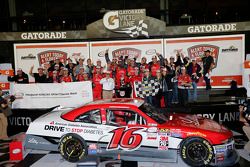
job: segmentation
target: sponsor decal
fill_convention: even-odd
[[[38,145],[37,144],[50,145],[50,143],[46,142],[42,142],[38,141],[34,138],[29,138],[28,141],[28,143],[34,144]]]
[[[21,151],[21,149],[17,148],[18,149],[13,149],[12,152],[14,154],[19,154]]]
[[[65,39],[67,38],[66,34],[67,36],[67,32],[24,32],[26,33],[21,33],[21,39],[26,40],[35,40],[50,39]]]
[[[238,47],[237,49],[236,47],[232,45],[233,46],[228,47],[230,48],[222,49],[222,52],[237,52],[238,51]]]
[[[162,128],[161,127],[158,131],[158,135],[169,136],[170,134],[170,129]]]
[[[159,144],[158,149],[159,150],[168,150],[168,144],[169,144],[168,140],[168,136],[160,136]]]
[[[148,29],[148,25],[146,23],[146,9],[132,9],[130,10],[122,10],[110,11],[105,14],[103,18],[103,23],[105,28],[113,32],[118,33],[124,33],[130,36],[131,37],[137,37],[141,35],[148,37],[149,35],[147,29]]]
[[[121,49],[117,49],[113,51],[112,52],[113,58],[119,57],[122,56],[128,56],[132,58],[136,58],[136,59],[141,57],[141,50],[134,48],[119,48]]]
[[[219,161],[224,161],[225,157],[223,152],[222,154],[216,154],[216,159],[217,163]]]
[[[152,132],[148,132],[147,135],[147,139],[150,140],[156,140],[157,138],[157,133]]]
[[[97,154],[97,145],[95,144],[90,144],[88,148],[88,154],[90,155]]]
[[[0,81],[0,88],[3,90],[9,90],[10,88],[10,83],[1,83]],[[1,74],[0,73],[0,75],[1,75]]]
[[[65,131],[65,127],[59,126],[45,125],[44,130],[54,131],[63,132]]]
[[[6,70],[0,69],[0,73],[1,75],[14,76],[14,70],[10,69],[11,70]]]
[[[21,59],[24,60],[32,60],[37,58],[32,54],[28,54],[27,56],[22,56]]]
[[[103,135],[103,131],[99,130],[98,130],[84,129],[84,133],[95,134],[99,135]]]
[[[227,148],[228,147],[224,145],[221,145],[213,147],[215,148],[215,153],[217,154],[218,153],[222,153],[226,152]]]
[[[196,45],[191,47],[187,49],[188,51],[189,58],[191,59],[195,58],[198,62],[202,62],[202,57],[204,57],[204,51],[209,50],[210,50],[211,54],[211,55],[214,59],[215,64],[214,68],[216,68],[219,54],[219,47],[214,45],[203,44],[201,45]]]
[[[56,59],[60,59],[60,62],[64,63],[64,61],[65,63],[67,58],[67,54],[68,53],[57,50],[50,50],[46,51],[38,53],[39,64],[42,65],[51,61],[55,61]]]
[[[235,31],[237,30],[236,25],[238,24],[234,23],[229,23],[231,24],[218,24],[204,25],[190,26],[187,28],[187,32],[192,34],[197,33],[205,33],[218,32],[222,32]]]
[[[113,133],[113,135],[110,142],[109,143],[107,147],[107,150],[118,150],[119,148],[124,150],[127,151],[132,151],[138,149],[141,145],[142,139],[143,139],[142,135],[137,132],[144,130],[144,128],[132,128],[120,127],[122,128],[118,128],[111,131],[108,133]]]
[[[206,137],[207,135],[200,132],[187,132],[187,134],[185,135],[190,136],[197,136]]]
[[[181,138],[182,137],[182,133],[178,132],[171,132],[171,137]]]

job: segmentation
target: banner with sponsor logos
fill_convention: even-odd
[[[204,55],[204,51],[209,50],[214,59],[215,65],[212,71],[212,75],[211,82],[212,86],[219,87],[228,87],[231,80],[237,80],[238,85],[242,85],[242,67],[244,60],[245,50],[244,45],[245,47],[245,35],[228,35],[226,36],[217,36],[203,37],[181,38],[176,38],[164,39],[165,47],[165,57],[169,57],[172,56],[176,57],[177,52],[179,52],[191,59],[195,58],[202,67],[202,60],[201,60]],[[200,79],[199,86],[204,86],[205,84],[204,80]]]
[[[88,81],[83,81],[85,82],[62,83],[32,84],[15,84],[13,89],[13,93],[16,97],[16,99],[13,103],[12,108],[17,109],[21,109],[44,108],[42,109],[50,108],[55,106],[60,105],[64,107],[76,107],[92,101],[93,101],[92,88],[92,82]]]
[[[23,71],[28,74],[30,69],[33,64],[34,68],[33,72],[37,72],[37,68],[40,66],[46,66],[46,63],[56,60],[58,57],[62,63],[65,63],[68,58],[71,58],[74,63],[75,58],[79,59],[80,57],[86,59],[89,58],[89,51],[88,42],[72,42],[68,43],[38,43],[40,44],[35,43],[31,44],[32,43],[22,44],[14,44],[15,65],[16,69],[21,67]],[[33,77],[29,77],[30,82],[34,82],[34,78]],[[85,64],[86,64],[86,60],[85,59]]]
[[[112,61],[112,58],[116,58],[122,56],[124,57],[127,56],[130,58],[136,58],[136,61],[139,62],[141,61],[141,58],[145,56],[147,58],[147,62],[151,61],[152,56],[156,54],[156,52],[161,53],[163,53],[163,39],[151,39],[149,40],[133,40],[113,41],[92,42],[90,42],[90,52],[91,58],[95,64],[98,59],[99,59],[105,64],[106,64],[104,54],[105,56],[105,50],[109,48],[109,57]]]

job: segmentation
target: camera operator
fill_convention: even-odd
[[[7,130],[8,123],[7,118],[10,114],[11,116],[11,110],[8,105],[15,100],[15,97],[14,96],[10,96],[9,98],[4,97],[2,90],[0,88],[0,140],[4,140],[8,139]]]
[[[240,122],[244,123],[243,130],[247,137],[249,141],[248,142],[244,147],[245,150],[249,153],[250,153],[250,108],[249,104],[245,103],[240,105],[239,104],[240,118]]]

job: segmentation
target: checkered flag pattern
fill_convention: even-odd
[[[121,31],[117,31],[117,32],[129,34],[128,35],[131,37],[138,37],[139,35],[143,35],[147,37],[149,36],[147,31],[148,25],[146,23],[145,24],[143,20],[140,20],[138,24],[138,26],[128,27],[130,28],[125,28]]]
[[[137,81],[139,82],[134,82],[134,89],[136,97],[145,98],[143,97],[150,96],[154,96],[158,93],[159,89],[159,85],[157,81],[153,80],[148,81],[150,82],[144,81],[145,82]]]

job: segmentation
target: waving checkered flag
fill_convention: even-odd
[[[143,20],[140,20],[138,26],[128,27],[130,28],[125,28],[121,31],[117,31],[117,32],[124,33],[128,34],[130,37],[138,37],[139,35],[143,35],[147,37],[149,36],[147,30],[148,27],[146,23],[145,24]]]
[[[158,82],[154,80],[150,80],[148,83],[148,81],[142,82],[140,81],[134,82],[134,89],[136,97],[145,98],[143,97],[150,96],[154,96],[158,93],[159,89],[159,84]]]

